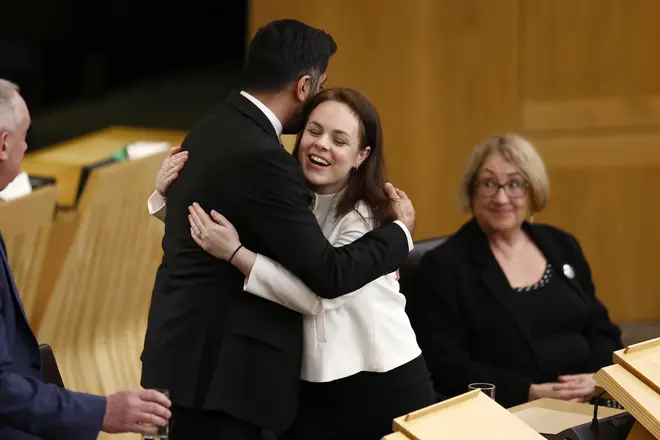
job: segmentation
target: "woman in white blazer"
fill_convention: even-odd
[[[196,204],[190,208],[191,236],[208,253],[230,262],[245,274],[245,291],[304,314],[304,336],[302,382],[299,412],[285,439],[333,439],[376,440],[392,431],[392,419],[435,402],[433,389],[427,369],[405,310],[405,297],[401,294],[395,273],[386,274],[356,291],[332,300],[320,298],[283,266],[265,256],[254,253],[242,246],[236,230],[221,214],[212,211],[210,216]],[[294,153],[310,186],[310,205],[327,239],[336,247],[351,243],[382,223],[392,220],[391,201],[386,191],[381,124],[375,108],[363,95],[351,89],[328,89],[317,95],[309,105],[304,132],[298,135]],[[159,189],[149,199],[149,211],[164,221],[166,200],[163,195],[184,164],[188,153],[178,153],[166,159],[157,179]]]

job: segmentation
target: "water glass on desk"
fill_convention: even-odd
[[[495,398],[495,390],[496,388],[494,384],[486,383],[473,383],[468,385],[468,388],[470,391],[475,390],[480,390],[486,394],[489,397],[494,400]]]
[[[155,435],[147,434],[149,435],[144,435],[141,437],[145,440],[169,440],[169,427],[167,424],[166,426],[157,428],[157,432]],[[161,393],[169,398],[169,391],[165,389],[153,389],[156,391]]]

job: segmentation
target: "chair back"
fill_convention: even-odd
[[[414,248],[410,253],[406,262],[399,270],[399,275],[400,291],[407,297],[414,289],[414,281],[419,264],[426,253],[434,249],[444,243],[450,236],[441,236],[432,238],[421,240],[414,243]]]
[[[11,200],[0,202],[0,228],[6,245],[9,262],[25,312],[31,325],[35,324],[34,313],[43,298],[39,298],[38,287],[42,271],[45,263],[51,264],[45,260],[54,215],[57,191],[55,185],[49,185],[35,190],[30,194]]]
[[[83,191],[77,210],[76,229],[55,284],[37,334],[40,341],[48,342],[58,354],[62,375],[69,389],[107,396],[119,390],[139,387],[140,357],[156,270],[162,258],[161,242],[164,224],[148,215],[147,200],[154,187],[154,178],[164,158],[164,153],[137,160],[110,164],[92,171]]]
[[[43,379],[45,383],[56,385],[64,389],[64,384],[52,349],[49,344],[41,344],[39,347]]]

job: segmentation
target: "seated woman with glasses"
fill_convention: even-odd
[[[450,397],[466,392],[470,383],[490,383],[496,385],[495,398],[505,408],[543,397],[577,401],[588,401],[595,392],[594,372],[612,363],[612,352],[621,348],[620,331],[610,320],[607,311],[596,297],[589,266],[576,239],[568,233],[552,226],[535,224],[524,219],[544,209],[548,199],[549,181],[542,159],[530,142],[514,135],[491,137],[474,149],[465,172],[460,192],[461,207],[474,216],[448,241],[424,256],[414,281],[414,290],[408,299],[408,312],[438,393]]]

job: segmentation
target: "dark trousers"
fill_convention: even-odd
[[[272,438],[262,428],[240,420],[226,413],[218,411],[207,411],[196,409],[185,408],[174,404],[171,409],[172,415],[170,422],[170,440],[194,440],[198,439],[211,440],[266,440]]]
[[[434,404],[436,400],[431,381],[422,356],[406,364],[386,373],[362,372],[347,378],[325,383],[302,382],[299,409],[293,425],[279,440],[379,440],[384,436],[392,432],[393,419],[424,407]]]

